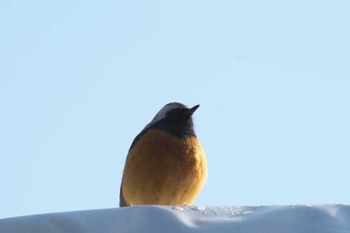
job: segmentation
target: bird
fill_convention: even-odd
[[[190,108],[183,104],[177,102],[173,102],[165,105],[134,139],[129,149],[125,163],[120,189],[120,207],[144,205],[159,205],[172,206],[191,205],[199,194],[206,180],[208,171],[206,156],[200,142],[195,134],[192,116],[200,105],[196,105]]]

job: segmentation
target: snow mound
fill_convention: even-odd
[[[143,206],[97,210],[80,211],[37,215],[2,219],[0,221],[0,233],[19,233],[23,232],[30,233],[54,233],[63,232],[68,233],[72,232],[76,233],[109,232],[150,232],[154,233],[161,232],[217,232],[262,233],[266,232],[271,233],[289,233],[293,232],[304,233],[316,232],[318,233],[341,232],[350,232],[350,205],[300,205],[296,206],[279,206],[235,207],[215,207],[183,206],[179,207]]]

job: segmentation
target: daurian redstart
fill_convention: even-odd
[[[192,115],[197,109],[199,105],[190,108],[180,103],[169,103],[160,110],[153,119],[136,137],[132,143],[126,159],[120,191],[120,206],[151,205],[179,205],[192,204],[199,193],[207,177],[207,163],[204,151],[199,141],[196,136],[193,125]]]

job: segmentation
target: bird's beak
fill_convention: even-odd
[[[187,113],[190,115],[191,115],[198,109],[200,105],[195,105],[195,106],[189,109],[188,109]]]

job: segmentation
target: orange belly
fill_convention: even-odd
[[[128,205],[143,205],[147,204],[162,205],[176,205],[191,204],[195,199],[199,193],[207,177],[207,164],[204,152],[197,138],[195,137],[188,137],[181,139],[177,138],[166,132],[154,129],[149,131],[139,139],[137,143],[129,152],[125,166],[123,178],[122,191],[124,199]]]

